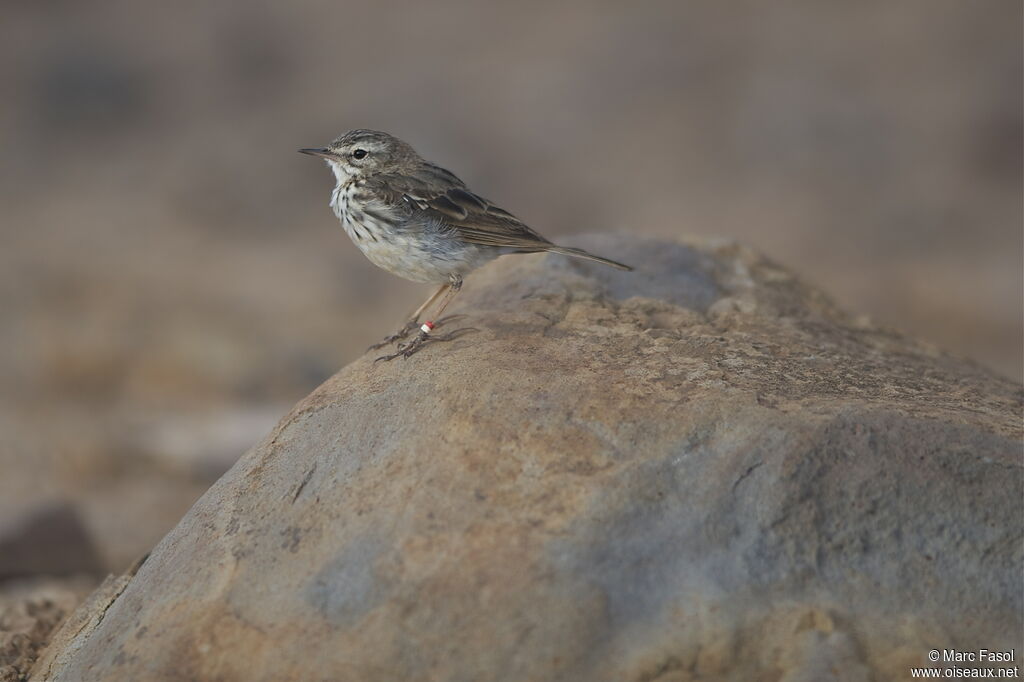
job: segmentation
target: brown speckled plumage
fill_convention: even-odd
[[[423,160],[410,145],[386,133],[360,129],[341,135],[325,147],[299,151],[324,158],[338,180],[329,203],[351,239],[372,263],[396,275],[417,282],[443,284],[441,288],[399,333],[388,338],[385,343],[405,337],[415,329],[419,314],[442,293],[449,293],[439,306],[438,315],[459,288],[465,274],[503,254],[548,251],[586,259],[629,271],[630,267],[577,249],[555,245],[508,212],[469,190],[454,173]],[[415,342],[396,353],[407,357],[427,340],[429,322]]]

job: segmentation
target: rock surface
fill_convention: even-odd
[[[639,267],[630,274],[553,256],[508,257],[471,276],[456,306],[479,331],[401,361],[374,364],[372,355],[351,364],[302,402],[208,491],[135,573],[109,583],[72,617],[33,671],[33,680],[573,680],[602,681],[901,679],[934,648],[1020,647],[1022,532],[1021,388],[980,368],[841,314],[819,293],[773,263],[732,245],[679,244],[608,237],[580,244]]]
[[[54,630],[74,609],[95,583],[86,575],[61,579],[39,578],[8,582],[0,586],[0,682],[18,682],[25,678],[38,654],[45,646]]]

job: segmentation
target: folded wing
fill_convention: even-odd
[[[453,228],[462,240],[475,244],[516,249],[521,251],[544,250],[552,246],[551,242],[535,232],[513,215],[467,189],[459,178],[445,169],[425,163],[415,174],[381,176],[372,180],[376,192],[387,197],[390,204],[404,203],[410,208]]]

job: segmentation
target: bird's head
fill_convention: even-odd
[[[420,159],[412,147],[403,141],[386,133],[372,130],[359,129],[350,131],[338,137],[325,147],[299,149],[301,153],[322,157],[334,172],[339,182],[377,174],[399,172],[416,163]]]

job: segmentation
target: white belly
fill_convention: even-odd
[[[447,283],[453,274],[463,275],[497,256],[498,252],[462,242],[430,225],[409,225],[404,217],[392,214],[384,205],[359,206],[353,201],[354,185],[350,183],[336,188],[332,198],[331,205],[349,237],[369,260],[379,267],[407,280],[425,283]],[[389,217],[387,221],[378,219],[374,216]]]

